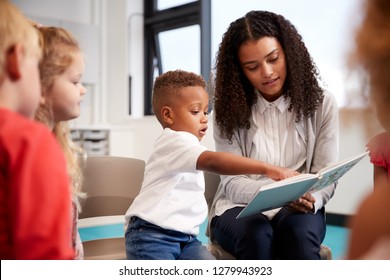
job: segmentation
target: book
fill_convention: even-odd
[[[279,181],[270,184],[262,187],[258,191],[243,210],[237,215],[236,219],[277,208],[282,207],[295,200],[307,193],[312,193],[320,190],[336,182],[361,160],[369,153],[365,152],[332,164],[322,169],[315,174],[301,174]]]

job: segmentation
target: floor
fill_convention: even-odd
[[[325,239],[323,243],[324,244],[331,248],[333,257],[334,260],[342,259],[345,254],[349,232],[347,228],[338,226],[328,225]],[[97,239],[95,238],[113,237],[122,236],[124,231],[123,224],[115,224],[111,225],[97,226],[85,228],[80,228],[79,230],[82,241]],[[198,239],[204,243],[207,243],[207,238],[204,234],[198,235]],[[206,226],[205,222],[201,227],[200,232],[205,232]]]
[[[323,243],[324,244],[331,248],[333,257],[333,259],[342,259],[344,258],[347,247],[348,237],[349,231],[348,229],[344,227],[328,225],[327,228],[327,233],[325,239]]]

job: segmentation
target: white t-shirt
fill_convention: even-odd
[[[206,220],[208,209],[204,195],[205,185],[203,172],[196,169],[196,165],[198,158],[207,148],[201,145],[197,137],[187,132],[179,132],[166,128],[157,139],[154,146],[154,150],[146,165],[144,179],[140,193],[129,208],[125,216],[125,228],[127,228],[130,218],[135,216],[166,229],[176,230],[188,234],[199,235],[199,226]]]

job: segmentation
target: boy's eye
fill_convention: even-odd
[[[195,115],[199,113],[199,111],[192,111],[192,115],[193,114]]]

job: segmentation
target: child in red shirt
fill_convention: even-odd
[[[0,0],[0,259],[70,259],[75,255],[71,246],[70,199],[70,192],[69,183],[64,156],[58,144],[50,132],[46,127],[31,120],[41,100],[38,64],[41,56],[38,35],[30,23],[17,8],[6,0]]]

